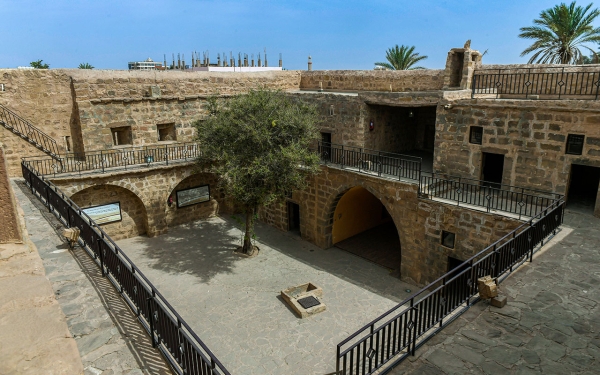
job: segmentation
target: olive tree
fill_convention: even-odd
[[[216,174],[226,195],[233,200],[237,207],[243,209],[246,218],[244,239],[241,251],[246,254],[254,253],[252,238],[255,216],[259,208],[283,199],[290,191],[304,188],[308,176],[317,173],[319,169],[319,156],[309,147],[318,140],[317,115],[316,109],[297,98],[293,98],[280,91],[257,89],[244,94],[237,95],[225,101],[220,101],[213,97],[207,101],[208,117],[196,122],[197,138],[202,153],[198,161],[201,167]]]

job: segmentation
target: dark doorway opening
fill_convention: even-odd
[[[295,233],[300,234],[300,209],[298,204],[291,202],[287,202],[288,210],[288,230]]]
[[[455,270],[456,270],[456,274],[462,271],[467,268],[468,268],[469,264],[464,262],[465,261],[449,256],[448,257],[448,272]]]
[[[573,164],[571,168],[570,182],[569,186],[567,207],[574,209],[593,213],[596,204],[596,200],[600,181],[600,168]]]
[[[481,179],[484,181],[483,185],[495,188],[499,188],[502,183],[503,176],[504,160],[504,154],[486,153],[485,151],[482,155],[482,170]]]
[[[321,158],[324,160],[331,160],[331,133],[327,132],[321,132]]]
[[[335,246],[386,268],[399,271],[401,262],[401,249],[398,231],[390,215],[379,199],[362,187],[354,187],[344,194],[338,203],[334,213],[334,219],[332,231],[332,241]]]

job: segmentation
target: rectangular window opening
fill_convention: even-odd
[[[470,143],[475,144],[477,144],[482,145],[483,127],[479,126],[471,126],[470,131],[470,135],[469,139]]]
[[[174,122],[169,124],[161,124],[157,125],[158,139],[159,142],[170,141],[176,141],[176,131]]]
[[[441,244],[446,247],[449,248],[454,249],[455,245],[455,233],[444,231],[442,231]]]
[[[566,149],[566,154],[578,155],[582,155],[583,151],[583,147],[585,136],[583,135],[572,134],[568,134]]]
[[[124,145],[128,145],[132,144],[132,134],[131,127],[127,126],[128,127],[121,127],[113,128],[111,129],[113,141],[114,146]]]
[[[66,152],[71,152],[71,141],[70,136],[65,136],[65,146]]]

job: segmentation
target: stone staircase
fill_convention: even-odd
[[[32,124],[4,106],[0,105],[0,125],[13,133],[56,160],[61,161],[58,143],[54,139],[36,127]]]

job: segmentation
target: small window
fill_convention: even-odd
[[[582,155],[583,149],[584,140],[585,136],[583,135],[569,134],[567,140],[566,150],[566,154],[578,155]]]
[[[115,146],[132,144],[132,138],[131,127],[117,127],[111,129],[113,141],[113,143]]]
[[[331,105],[329,107],[329,115],[332,116],[334,115],[334,107],[335,106]]]
[[[441,244],[446,247],[454,249],[455,245],[455,233],[448,232],[446,231],[442,231],[442,233]]]
[[[158,140],[159,142],[168,141],[175,141],[176,139],[176,135],[175,124],[171,123],[172,124],[163,124],[157,125],[158,136]]]
[[[470,131],[470,137],[469,139],[471,144],[482,144],[483,127],[479,126],[471,126]]]
[[[66,152],[71,152],[71,143],[70,136],[65,136],[65,146]]]

